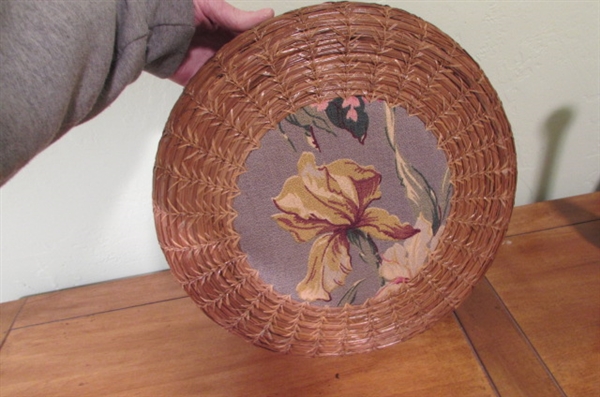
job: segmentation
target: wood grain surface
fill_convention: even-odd
[[[163,272],[29,297],[0,305],[0,325],[3,341],[0,352],[0,396],[397,396],[600,396],[600,193],[535,204],[516,208],[506,237],[491,268],[470,297],[455,313],[445,318],[428,331],[408,341],[376,352],[354,356],[310,359],[277,354],[253,346],[224,330],[205,316],[182,291],[168,272]]]

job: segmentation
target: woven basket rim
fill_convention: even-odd
[[[490,265],[506,231],[514,203],[516,180],[516,156],[510,126],[494,88],[476,62],[452,39],[432,25],[405,11],[375,4],[343,2],[309,6],[278,16],[230,41],[190,81],[172,111],[159,146],[154,173],[153,202],[158,239],[173,273],[197,305],[218,324],[260,347],[279,352],[308,356],[342,355],[367,352],[400,342],[424,331],[463,302]],[[237,182],[249,154],[260,147],[261,138],[285,117],[307,105],[356,95],[385,101],[392,106],[398,106],[422,120],[448,158],[454,190],[448,222],[432,260],[413,284],[383,302],[371,298],[363,304],[338,307],[320,307],[297,301],[280,294],[260,278],[239,247],[239,236],[234,228],[233,198],[239,193]]]

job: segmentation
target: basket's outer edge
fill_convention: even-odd
[[[516,158],[511,129],[497,94],[475,61],[454,41],[432,25],[406,12],[377,4],[329,3],[300,9],[275,18],[235,38],[212,58],[187,86],[173,110],[160,143],[155,166],[153,200],[158,239],[175,277],[204,312],[220,325],[259,346],[280,352],[309,356],[338,355],[366,352],[397,343],[425,330],[464,301],[477,281],[484,275],[502,241],[513,208],[516,179]],[[454,189],[447,224],[439,243],[423,270],[394,297],[385,301],[367,300],[364,304],[340,307],[316,307],[279,294],[261,280],[239,247],[239,236],[232,225],[236,215],[232,202],[239,193],[236,180],[244,172],[247,155],[260,146],[262,136],[286,116],[310,104],[359,94],[370,100],[385,100],[392,106],[400,106],[421,119],[436,138],[447,157]]]

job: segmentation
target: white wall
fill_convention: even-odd
[[[155,238],[151,204],[151,180],[155,151],[164,124],[181,88],[144,74],[113,105],[97,118],[75,129],[36,158],[0,190],[1,208],[0,232],[1,302],[33,294],[150,272],[168,268]],[[483,68],[502,99],[515,136],[519,166],[517,205],[592,192],[600,181],[599,80],[600,37],[599,30],[600,5],[599,1],[541,2],[404,1],[386,0],[386,4],[409,11],[436,25],[460,43]],[[317,2],[306,0],[239,0],[230,2],[246,10],[273,6],[277,14]]]

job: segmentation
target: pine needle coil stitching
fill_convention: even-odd
[[[158,239],[174,275],[198,306],[218,324],[258,346],[275,351],[306,356],[343,355],[366,352],[398,343],[426,330],[464,301],[491,263],[504,236],[513,207],[516,178],[516,158],[510,126],[498,96],[479,66],[458,44],[434,26],[404,11],[374,4],[348,3],[328,3],[289,12],[237,37],[207,63],[186,88],[172,111],[159,146],[155,167],[153,199]],[[280,294],[262,280],[239,247],[239,236],[233,225],[236,215],[232,202],[240,193],[236,180],[245,172],[245,162],[251,152],[260,148],[262,136],[287,116],[303,107],[329,99],[362,96],[370,100],[383,100],[418,117],[437,139],[448,160],[454,192],[446,228],[427,265],[405,289],[386,301],[367,300],[364,304],[339,307],[317,307]]]

